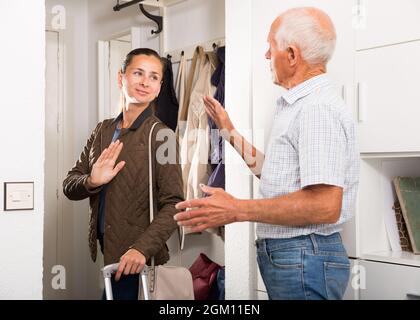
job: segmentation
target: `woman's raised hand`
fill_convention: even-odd
[[[118,140],[111,143],[108,148],[105,148],[102,153],[93,166],[90,176],[88,179],[88,184],[90,188],[96,188],[105,184],[109,183],[118,173],[125,165],[125,161],[120,161],[116,166],[115,164],[118,157],[123,147],[123,143]]]

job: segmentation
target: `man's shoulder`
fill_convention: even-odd
[[[351,110],[346,104],[342,97],[338,93],[338,88],[333,85],[319,88],[313,92],[309,95],[303,98],[300,102],[301,106],[300,111],[301,114],[313,113],[316,112],[320,114],[328,114],[340,118],[346,118],[351,117]]]

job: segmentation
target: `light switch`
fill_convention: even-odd
[[[34,210],[34,182],[4,182],[4,211],[25,210]]]

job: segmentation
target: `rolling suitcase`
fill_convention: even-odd
[[[104,278],[105,288],[106,299],[109,300],[113,300],[113,295],[112,291],[111,278],[112,275],[117,272],[119,264],[115,263],[116,264],[112,264],[108,265],[101,269]],[[142,270],[140,275],[141,277],[141,286],[143,291],[144,297],[145,300],[149,300],[149,295],[147,279],[147,271],[148,266],[144,266],[143,270]]]

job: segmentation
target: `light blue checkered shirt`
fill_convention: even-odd
[[[343,223],[353,216],[355,209],[360,167],[358,148],[356,142],[355,124],[350,110],[346,106],[334,87],[328,79],[327,74],[321,74],[306,81],[291,89],[278,100],[270,137],[260,180],[260,193],[263,198],[272,198],[294,192],[311,185],[322,184],[339,186],[343,188],[343,198],[341,214],[337,223],[333,224],[308,225],[304,227],[295,227],[257,223],[257,238],[289,238],[314,233],[322,235],[327,235],[341,231]]]

